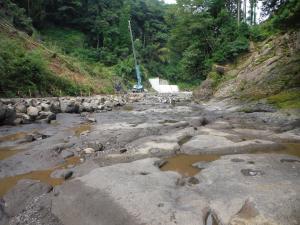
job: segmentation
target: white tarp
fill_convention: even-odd
[[[170,85],[169,86],[168,81],[160,79],[161,78],[150,78],[149,81],[153,89],[159,93],[178,93],[179,91],[179,89],[177,85]]]

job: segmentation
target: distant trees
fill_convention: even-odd
[[[5,14],[9,16],[16,26],[32,35],[33,30],[31,24],[38,29],[46,29],[50,26],[75,29],[85,34],[85,44],[91,53],[87,58],[110,67],[114,67],[117,74],[123,77],[133,77],[133,66],[128,28],[128,20],[132,20],[133,30],[139,61],[143,64],[144,74],[148,73],[152,76],[163,76],[175,81],[196,83],[205,78],[210,70],[213,63],[226,63],[232,61],[240,54],[248,50],[249,37],[260,36],[258,29],[257,34],[252,35],[257,21],[257,9],[258,1],[262,1],[262,15],[272,15],[272,26],[299,26],[300,0],[177,0],[177,5],[167,5],[159,0],[32,0],[21,1],[13,0],[3,0]]]
[[[176,69],[174,70],[169,67],[168,76],[171,79],[177,79],[185,82],[196,83],[204,79],[211,68],[212,62],[225,63],[234,59],[239,53],[247,51],[248,47],[248,40],[249,30],[246,24],[242,23],[238,26],[240,22],[239,9],[241,5],[240,1],[232,0],[195,1],[190,0],[179,0],[177,9],[174,13],[176,23],[171,31],[169,42],[169,46],[171,50],[171,63]]]

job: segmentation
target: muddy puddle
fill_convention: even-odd
[[[90,131],[92,127],[92,125],[87,123],[86,124],[82,124],[78,126],[76,126],[72,128],[70,128],[71,132],[72,130],[76,136],[79,137],[81,133],[88,131]]]
[[[192,166],[193,164],[201,161],[202,162],[209,162],[214,161],[220,158],[220,156],[218,155],[191,155],[179,154],[166,159],[167,163],[160,169],[163,171],[175,171],[179,173],[184,176],[193,176],[202,170]]]
[[[16,133],[0,137],[0,142],[11,142],[19,140],[25,138],[25,136],[29,133],[23,132],[18,132]]]
[[[192,166],[194,163],[201,162],[211,162],[216,160],[218,159],[223,155],[205,155],[207,154],[199,155],[191,155],[180,154],[176,155],[166,159],[167,163],[160,169],[163,171],[175,171],[179,173],[184,176],[193,176],[202,170]],[[252,154],[274,153],[276,154],[286,154],[300,157],[300,143],[285,143],[283,148],[278,150],[270,151],[260,151],[249,153]],[[187,140],[183,140],[183,142],[185,141]],[[189,138],[188,136],[187,139]]]
[[[3,160],[12,156],[20,152],[21,151],[23,150],[17,150],[12,147],[0,147],[0,160]]]
[[[282,148],[277,150],[272,151],[268,150],[264,151],[257,151],[250,153],[252,154],[269,153],[282,154],[286,154],[295,156],[300,157],[300,143],[284,143]]]
[[[35,171],[28,173],[0,179],[0,197],[4,196],[10,189],[16,185],[19,180],[24,179],[29,179],[38,180],[42,182],[47,183],[53,186],[61,185],[64,181],[64,179],[60,178],[51,178],[50,176],[52,172],[58,169],[68,168],[68,165],[76,165],[80,163],[80,158],[78,157],[72,157],[68,159],[67,158],[66,162],[61,165],[54,168],[45,170]]]

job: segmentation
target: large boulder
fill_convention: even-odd
[[[60,102],[61,112],[66,113],[78,113],[79,111],[79,105],[75,100],[71,99],[72,100],[66,99],[61,99]]]
[[[14,108],[6,105],[1,102],[0,103],[0,124],[11,125],[13,125],[16,118],[16,112]]]
[[[27,111],[26,103],[24,102],[18,102],[15,106],[16,112],[19,113],[26,113]]]
[[[50,107],[50,111],[54,113],[60,113],[61,111],[60,101],[56,101],[56,100],[52,102],[51,101]]]
[[[39,109],[36,107],[31,106],[27,108],[27,113],[30,117],[33,121],[34,120],[38,117],[39,113]]]

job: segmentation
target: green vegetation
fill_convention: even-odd
[[[7,97],[26,96],[53,95],[75,95],[81,92],[80,91],[86,92],[88,88],[77,85],[66,78],[53,76],[53,73],[48,70],[47,63],[42,54],[39,50],[26,51],[24,46],[19,41],[12,40],[2,35],[0,37],[0,59],[0,69],[1,73],[0,88],[1,95]]]
[[[298,89],[293,89],[285,91],[284,91],[276,95],[271,96],[267,98],[268,102],[282,109],[300,109],[300,90]]]
[[[300,3],[296,0],[262,0],[263,6],[262,11],[269,19],[262,24],[256,25],[258,19],[256,15],[257,0],[248,0],[249,12],[244,11],[242,1],[230,0],[178,0],[176,5],[168,5],[159,0],[91,0],[29,1],[3,0],[0,4],[0,18],[5,18],[18,29],[27,33],[31,38],[45,46],[52,52],[53,56],[46,55],[40,48],[31,49],[18,42],[17,46],[21,50],[9,51],[10,45],[16,45],[13,40],[9,45],[7,39],[1,42],[4,47],[0,49],[1,61],[4,62],[3,56],[7,57],[8,65],[0,65],[2,80],[7,82],[15,76],[20,76],[16,80],[24,81],[24,88],[17,87],[15,82],[11,81],[10,86],[1,87],[2,95],[17,95],[16,91],[22,91],[26,95],[31,92],[42,94],[50,93],[54,95],[64,90],[62,94],[95,93],[111,93],[115,83],[122,83],[124,88],[130,88],[135,81],[135,74],[128,28],[128,20],[132,21],[133,30],[138,56],[142,69],[143,79],[157,76],[168,79],[172,83],[177,83],[182,89],[189,89],[196,86],[208,77],[212,80],[215,88],[225,79],[212,70],[212,65],[217,64],[223,65],[235,62],[239,55],[248,52],[250,41],[261,41],[283,30],[299,28],[299,21]],[[54,76],[59,84],[53,82],[45,88],[44,80]],[[25,62],[27,68],[20,68],[20,62]],[[71,88],[60,88],[67,85]]]

